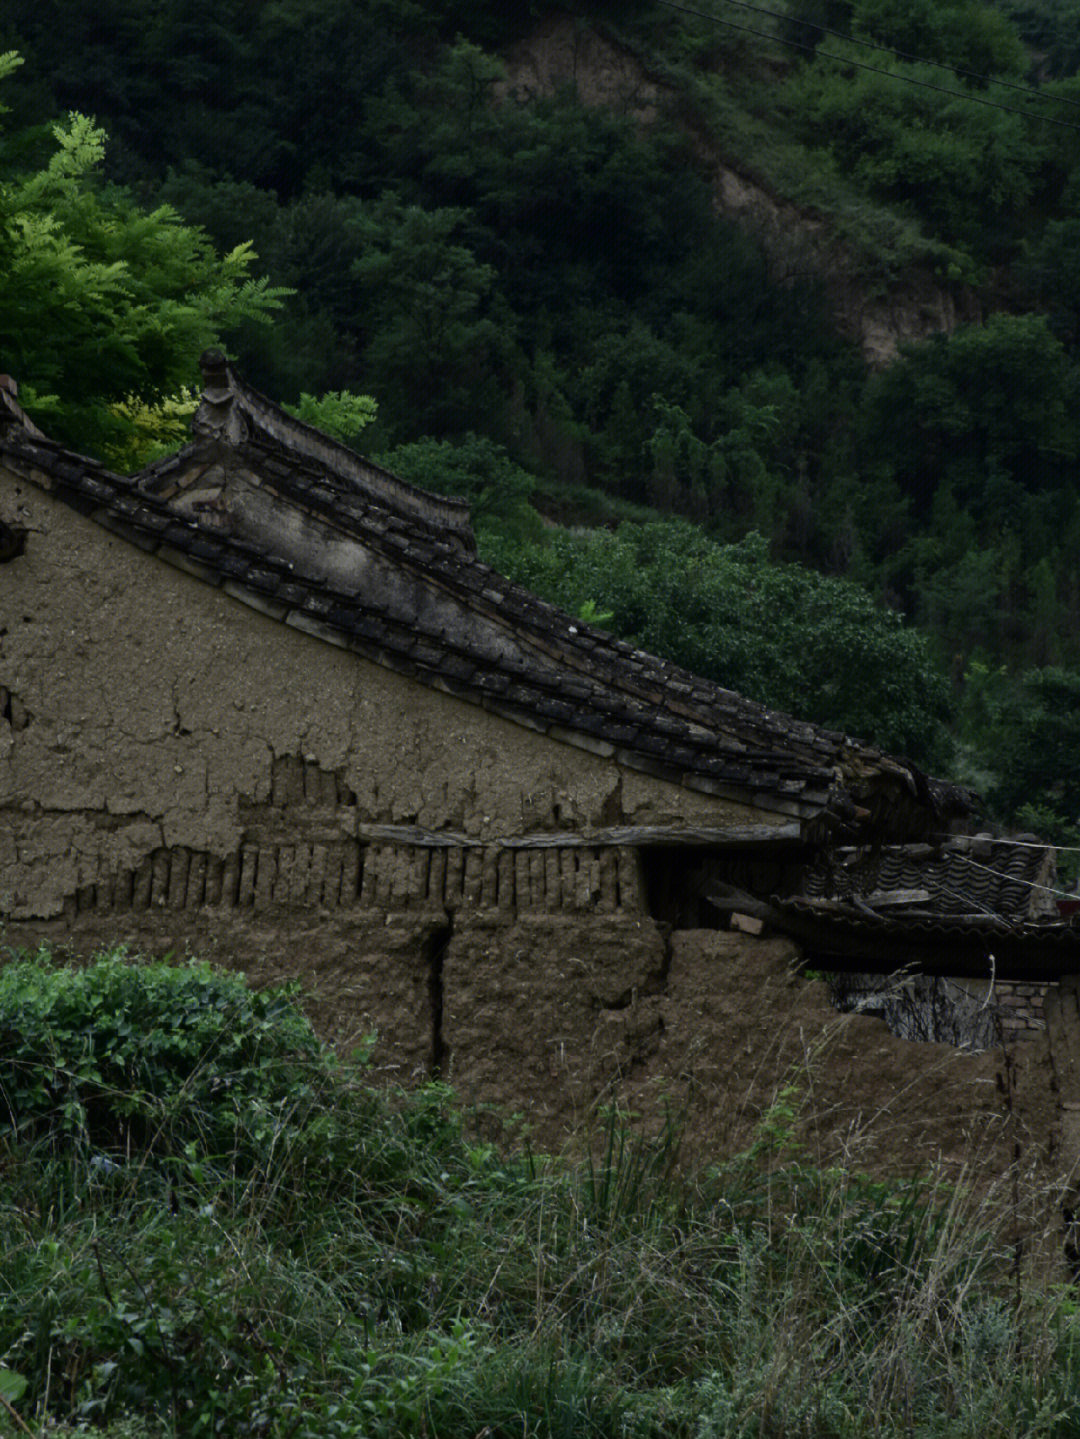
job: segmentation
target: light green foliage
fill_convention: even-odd
[[[574,612],[588,600],[611,612],[610,628],[621,637],[770,706],[866,738],[925,763],[940,763],[947,752],[942,724],[947,712],[946,688],[925,641],[853,583],[827,578],[797,566],[772,563],[763,538],[752,535],[740,545],[718,546],[688,524],[623,525],[618,532],[557,533],[543,548],[494,554],[514,578]]]
[[[53,127],[54,151],[43,168],[28,172],[0,160],[0,324],[6,365],[19,379],[26,408],[56,437],[87,448],[102,449],[124,432],[123,417],[109,406],[133,399],[154,403],[183,385],[200,350],[242,319],[265,315],[279,303],[280,294],[248,273],[254,257],[250,245],[240,244],[219,258],[206,237],[166,205],[144,212],[123,192],[103,184],[96,176],[105,155],[105,132],[85,115],[72,114],[65,124]]]
[[[111,467],[121,473],[132,473],[180,448],[188,439],[191,420],[198,406],[198,394],[185,387],[177,395],[165,396],[155,402],[142,402],[132,399],[113,405],[110,410],[123,427],[104,450],[103,457]]]
[[[133,1143],[143,1150],[177,1155],[193,1142],[210,1146],[234,1142],[238,1129],[250,1134],[257,1113],[272,1124],[303,1100],[305,1076],[321,1050],[287,991],[252,993],[241,979],[200,965],[174,966],[135,963],[119,951],[77,971],[53,966],[46,955],[0,967],[0,1098],[9,1133],[53,1150],[118,1155]]]
[[[302,421],[345,443],[354,444],[363,429],[375,419],[377,412],[376,400],[366,395],[356,395],[346,391],[336,391],[318,397],[303,392],[297,404],[283,407],[291,414]]]

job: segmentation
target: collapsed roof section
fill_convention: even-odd
[[[799,820],[806,839],[906,841],[938,833],[971,810],[970,796],[956,787],[927,777],[911,765],[843,735],[779,714],[614,638],[542,601],[477,560],[465,503],[419,491],[295,419],[242,383],[217,351],[203,355],[204,390],[190,445],[134,477],[122,477],[51,442],[29,423],[9,389],[0,403],[0,458],[5,466],[134,544],[279,621],[551,737],[686,787]]]
[[[797,940],[809,964],[834,971],[891,974],[900,970],[942,977],[1050,982],[1076,971],[1080,946],[1080,920],[1075,913],[1078,900],[1058,888],[1057,852],[1031,835],[1005,839],[984,834],[954,837],[941,843],[822,849],[803,874],[798,892],[763,899],[718,881],[708,898],[719,912],[745,912]]]

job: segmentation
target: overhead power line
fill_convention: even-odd
[[[1052,101],[1080,109],[1080,102],[1065,96],[1049,95],[1033,87],[982,73],[967,70],[944,61],[931,59],[901,50],[884,42],[860,38],[818,23],[794,18],[784,13],[750,3],[746,0],[724,0],[728,5],[835,37],[855,46],[877,52],[889,53],[906,62],[947,71],[960,77],[998,86],[1038,101]]]
[[[835,61],[840,64],[880,75],[898,82],[961,100],[1080,133],[1080,126],[1037,111],[1004,105],[981,96],[939,85],[862,61],[824,51],[813,45],[739,24],[674,0],[658,0],[659,3],[673,10],[713,22],[718,25]],[[989,77],[979,77],[992,84],[1001,83]],[[743,4],[741,8],[757,11],[758,7]],[[760,13],[771,16],[777,12],[761,10]],[[887,50],[885,46],[871,48]],[[729,4],[740,0],[728,0]]]

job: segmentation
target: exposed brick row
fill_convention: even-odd
[[[436,909],[490,912],[607,913],[643,911],[643,890],[638,852],[631,848],[511,850],[491,846],[438,848],[388,845],[363,846],[349,840],[337,843],[249,844],[223,858],[181,847],[155,850],[134,870],[79,890],[73,902],[76,912],[124,912],[160,909],[189,910],[210,907],[268,910],[279,906],[325,909],[357,907],[377,911]]]

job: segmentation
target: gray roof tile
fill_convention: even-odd
[[[710,792],[731,791],[779,812],[842,819],[871,812],[877,832],[899,838],[936,827],[965,808],[968,798],[954,788],[916,775],[910,766],[838,735],[768,710],[572,618],[477,561],[460,502],[428,497],[360,460],[292,421],[229,375],[233,400],[249,406],[249,436],[236,446],[237,463],[291,506],[318,519],[407,579],[404,594],[416,587],[495,627],[506,640],[493,648],[456,622],[418,623],[375,588],[348,594],[323,577],[271,556],[247,540],[179,519],[159,490],[175,494],[185,475],[180,457],[201,475],[199,443],[132,479],[118,476],[14,425],[0,438],[0,457],[18,471],[46,473],[57,496],[149,548],[163,541],[208,579],[228,581],[232,592],[243,590],[298,629],[343,642],[386,664],[536,728],[556,727],[618,749],[620,761]]]

